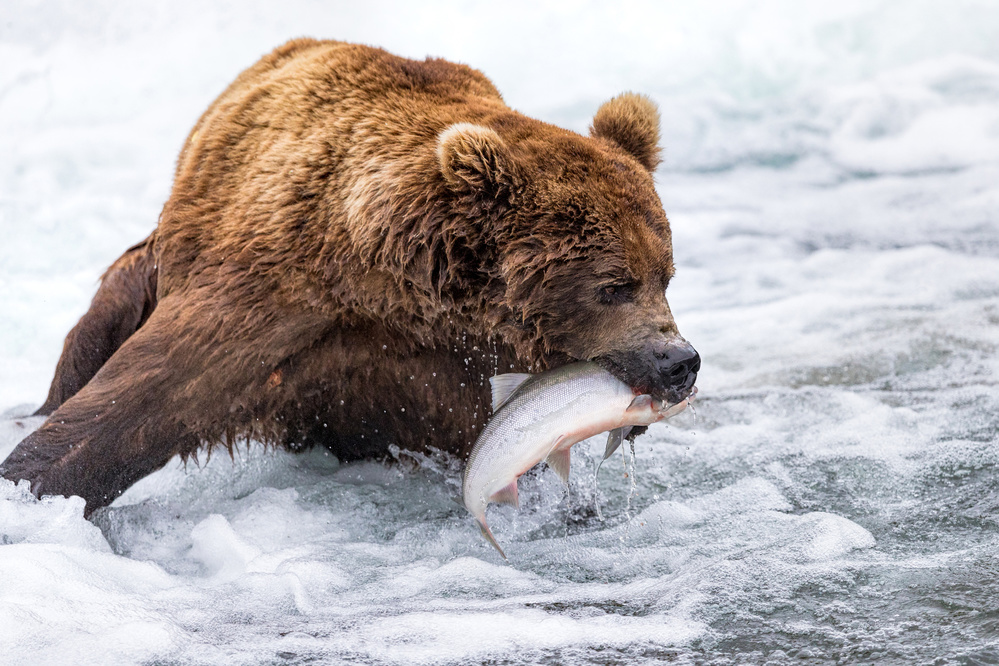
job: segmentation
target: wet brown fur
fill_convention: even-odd
[[[49,395],[39,413],[52,414],[0,467],[7,479],[30,478],[35,493],[81,494],[92,512],[177,454],[188,457],[202,447],[250,438],[297,448],[321,444],[345,460],[385,455],[391,443],[412,451],[434,447],[465,455],[489,414],[488,377],[498,372],[533,370],[639,347],[652,336],[677,332],[663,293],[673,270],[669,227],[649,173],[658,162],[658,113],[649,100],[626,94],[599,109],[589,138],[528,118],[508,108],[492,84],[477,70],[437,59],[406,60],[366,46],[302,39],[280,47],[240,75],[197,121],[179,157],[173,190],[151,237],[128,251],[107,271],[90,310],[68,336]],[[632,297],[625,302],[607,301],[607,287],[624,284]]]

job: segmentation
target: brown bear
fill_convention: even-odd
[[[80,495],[90,513],[178,454],[186,458],[203,447],[252,439],[292,448],[324,445],[342,460],[385,456],[392,444],[418,452],[432,447],[465,456],[490,414],[488,377],[500,372],[544,370],[577,359],[594,359],[638,391],[676,401],[691,393],[700,358],[680,336],[664,295],[673,269],[670,228],[651,178],[659,159],[659,115],[653,103],[642,95],[622,94],[597,110],[589,138],[524,116],[508,108],[491,82],[475,69],[438,59],[408,60],[376,48],[302,38],[285,44],[242,73],[201,116],[180,152],[173,189],[151,237],[126,251],[107,271],[89,310],[67,337],[47,400],[37,412],[51,416],[0,465],[4,478],[30,480],[34,494]]]

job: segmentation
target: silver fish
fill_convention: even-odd
[[[691,398],[672,405],[655,401],[648,395],[636,395],[631,388],[593,362],[579,362],[539,374],[503,374],[491,378],[494,414],[473,446],[464,471],[463,496],[465,506],[478,522],[485,538],[506,558],[486,522],[485,509],[490,502],[519,505],[517,479],[543,459],[567,483],[569,478],[571,445],[602,432],[611,431],[606,456],[614,452],[624,435],[624,428],[649,425],[684,410]]]

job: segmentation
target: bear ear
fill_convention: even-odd
[[[457,123],[448,127],[438,135],[437,154],[441,171],[448,184],[455,189],[471,189],[496,194],[505,187],[515,188],[517,180],[513,163],[505,143],[495,131],[484,126],[467,123]]]
[[[660,116],[656,104],[646,96],[629,92],[620,95],[604,103],[595,114],[590,131],[591,136],[608,139],[616,143],[630,154],[650,172],[654,171],[660,162]]]

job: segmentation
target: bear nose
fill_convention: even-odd
[[[668,391],[678,392],[693,386],[700,367],[700,357],[696,350],[685,340],[680,339],[667,342],[657,347],[654,351],[656,362],[656,368]]]

